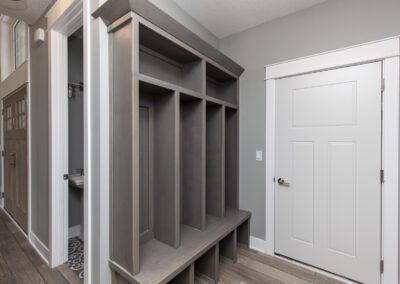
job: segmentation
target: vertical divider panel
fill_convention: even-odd
[[[180,238],[180,199],[179,186],[180,182],[179,149],[179,119],[180,115],[179,98],[179,93],[176,92],[171,95],[167,94],[158,95],[154,102],[154,199],[154,232],[155,238],[175,248],[179,246]]]
[[[201,82],[202,82],[201,92],[204,98],[205,96],[206,98],[207,82],[206,65],[206,62],[203,58],[202,60],[201,65],[201,74],[202,78]]]
[[[205,230],[206,224],[205,199],[205,179],[204,166],[205,161],[204,148],[204,142],[205,137],[204,128],[204,101],[199,99],[187,98],[184,101],[181,96],[181,158],[181,183],[182,205],[182,220],[183,224],[191,226],[200,230]]]
[[[111,73],[110,88],[110,120],[110,133],[111,160],[110,175],[111,190],[110,207],[110,259],[131,274],[139,273],[139,211],[138,150],[139,139],[137,134],[138,128],[138,89],[132,77],[134,67],[137,63],[134,54],[134,40],[137,22],[133,21],[128,21],[110,33]]]
[[[206,171],[206,203],[207,213],[219,217],[224,217],[225,213],[225,173],[224,175],[225,167],[225,118],[224,120],[225,107],[218,105],[209,105],[207,108],[206,139],[206,158],[207,162]]]
[[[139,123],[140,109],[140,102],[139,81],[132,75],[136,74],[139,66],[139,46],[138,42],[139,36],[139,24],[137,18],[132,18],[132,23],[133,27],[132,32],[132,47],[133,59],[132,65],[133,74],[131,74],[132,80],[132,89],[133,127],[133,138],[132,136],[133,144],[133,172],[132,181],[133,185],[132,192],[133,190],[132,211],[132,222],[133,230],[132,245],[133,247],[132,252],[133,274],[139,273],[140,269],[140,204],[139,206],[140,198],[140,175],[139,171],[140,153],[140,140],[139,133],[140,127]]]
[[[250,231],[250,222],[251,221],[247,220],[245,222],[240,225],[237,229],[237,241],[238,245],[248,248],[250,243],[249,239]]]
[[[195,263],[195,273],[199,278],[203,278],[205,281],[213,283],[218,283],[219,277],[219,244],[217,244],[213,247],[207,252],[200,257]]]

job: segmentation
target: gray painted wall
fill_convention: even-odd
[[[83,97],[83,92],[78,89],[75,89],[75,96],[68,100],[68,126],[69,166],[69,173],[73,173],[80,169],[84,169],[84,127],[83,108],[84,104]],[[80,83],[84,81],[83,74],[83,40],[80,38],[71,36],[68,41],[68,78],[69,82]],[[69,191],[69,208],[68,213],[69,223],[69,227],[75,226],[81,224],[83,214],[82,209],[83,191],[79,189],[70,186]]]
[[[31,167],[32,193],[32,231],[47,247],[49,244],[49,136],[48,105],[49,101],[48,94],[48,48],[47,43],[36,46],[31,41],[30,45],[31,87],[31,136],[32,142],[31,149],[32,169]],[[46,29],[47,25],[44,17],[30,28],[30,38],[33,38],[33,33],[38,27]]]
[[[162,10],[169,15],[196,34],[204,40],[218,49],[219,44],[219,40],[214,34],[209,31],[181,8],[172,0],[148,0],[151,2]]]
[[[259,149],[265,151],[265,98],[264,65],[295,58],[380,39],[400,34],[400,0],[331,0],[306,10],[272,21],[220,40],[220,50],[243,66],[246,70],[241,78],[241,85],[240,102],[241,106],[240,129],[240,207],[253,212],[251,230],[253,236],[264,239],[265,235],[265,163],[255,161],[255,151]]]

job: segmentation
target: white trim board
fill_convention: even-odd
[[[302,58],[269,65],[266,66],[266,74],[265,78],[266,80],[292,76],[312,72],[352,65],[375,61],[381,60],[393,57],[399,56],[400,52],[400,38],[398,37],[391,38],[360,45],[345,48]]]
[[[381,278],[381,284],[387,284],[398,283],[399,279],[399,196],[398,192],[399,184],[399,133],[400,123],[399,119],[400,71],[400,37],[396,37],[383,40],[329,52],[285,62],[266,66],[266,150],[266,201],[266,241],[261,246],[259,242],[253,242],[256,249],[263,250],[270,255],[274,255],[274,226],[274,184],[273,179],[275,175],[275,99],[276,93],[275,88],[276,80],[281,78],[360,64],[377,61],[381,61],[383,65],[383,74],[385,82],[385,88],[383,98],[382,154],[382,167],[385,172],[385,181],[382,186],[382,255],[384,262],[384,271]]]
[[[63,175],[68,173],[68,68],[68,37],[80,27],[83,23],[83,4],[82,0],[58,0],[48,12],[46,15],[48,27],[49,63],[49,88],[50,94],[49,107],[50,111],[49,115],[50,151],[50,188],[49,233],[50,237],[49,244],[49,263],[50,267],[55,267],[61,265],[67,260],[68,254],[68,181],[63,179]],[[88,245],[85,245],[85,254],[88,254]],[[85,208],[87,202],[85,198]]]

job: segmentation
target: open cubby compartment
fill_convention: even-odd
[[[177,249],[153,239],[141,245],[140,254],[140,272],[134,276],[134,283],[146,284],[161,283],[167,283],[177,277],[182,277],[185,279],[184,275],[179,276],[179,274],[184,274],[189,265],[194,264],[196,275],[205,276],[213,284],[218,279],[219,249],[219,243],[226,238],[230,232],[234,231],[237,227],[250,218],[250,213],[240,210],[228,210],[224,219],[209,215],[207,217],[207,228],[204,232],[189,226],[181,225],[181,244]]]
[[[178,118],[179,106],[179,95],[170,90],[139,81],[139,189],[139,206],[140,242],[142,244],[154,238],[159,241],[176,248],[179,246],[180,236],[180,224],[179,215],[180,211],[179,192],[179,161],[178,157],[179,145],[179,122]]]
[[[181,222],[186,225],[191,226],[200,230],[205,230],[206,224],[205,168],[205,101],[185,94],[180,94],[180,142],[181,172],[180,176],[181,180]]]
[[[198,259],[196,261],[194,265],[195,269],[195,273],[196,277],[202,280],[207,283],[218,283],[219,277],[219,245],[218,243],[212,247],[206,252]]]
[[[206,111],[206,213],[218,217],[224,217],[225,213],[225,175],[224,177],[225,159],[225,137],[224,133],[225,125],[225,119],[224,117],[225,107],[220,105],[209,102],[207,102]]]
[[[168,282],[168,284],[194,284],[195,277],[194,268],[194,264],[192,264],[190,265],[176,276],[175,278]]]
[[[226,208],[234,209],[238,209],[238,110],[226,107],[225,116],[225,204]]]
[[[234,230],[232,232],[227,235],[224,239],[222,239],[219,245],[219,250],[221,259],[223,259],[227,260],[231,262],[236,262],[237,258],[237,232],[238,231]]]
[[[145,75],[174,84],[184,88],[192,90],[201,93],[202,91],[202,74],[203,66],[201,58],[193,54],[171,39],[167,39],[148,27],[141,24],[139,26],[139,72]]]
[[[238,246],[241,246],[245,248],[248,248],[250,244],[249,242],[250,230],[250,220],[248,219],[243,222],[243,223],[239,225],[236,231],[237,231],[237,242]]]
[[[234,105],[238,105],[238,79],[234,77],[222,70],[218,68],[210,63],[206,63],[206,95],[227,102]]]

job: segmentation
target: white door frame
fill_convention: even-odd
[[[68,37],[80,27],[83,25],[83,5],[82,0],[58,0],[53,6],[46,15],[48,26],[49,68],[49,102],[50,164],[50,178],[49,182],[50,186],[49,211],[49,264],[52,268],[60,265],[66,262],[68,257],[68,181],[63,179],[64,174],[68,174],[69,171],[68,166]],[[86,208],[86,199],[84,198],[84,208]],[[87,245],[85,245],[85,255],[87,252]],[[84,96],[86,96],[86,90],[84,90]],[[86,222],[84,222],[85,229],[86,231]]]
[[[399,130],[400,124],[399,117],[400,73],[400,37],[395,37],[383,40],[347,48],[290,61],[266,66],[266,149],[266,237],[265,252],[271,255],[275,253],[274,240],[274,219],[274,184],[273,180],[275,176],[275,118],[276,106],[275,100],[276,94],[275,85],[277,79],[298,75],[377,61],[381,61],[383,65],[384,88],[383,105],[382,150],[382,164],[385,174],[385,181],[382,185],[382,257],[384,261],[384,271],[380,282],[384,284],[398,283],[399,273],[399,231],[399,146]]]

